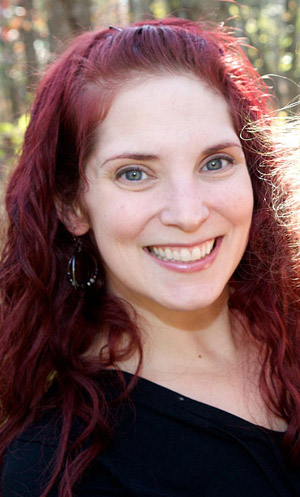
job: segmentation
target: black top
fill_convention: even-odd
[[[74,490],[74,497],[214,497],[293,497],[300,496],[300,470],[294,470],[285,462],[281,448],[282,433],[262,428],[229,413],[188,398],[144,379],[140,379],[133,393],[134,409],[127,403],[122,410],[116,435],[108,449],[97,457]],[[57,446],[58,430],[57,416],[47,415],[38,423],[28,429],[12,443],[5,457],[2,479],[2,497],[39,497],[49,474],[49,463]],[[53,490],[50,496],[57,497],[57,491]]]

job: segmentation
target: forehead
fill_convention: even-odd
[[[126,84],[115,96],[106,117],[100,126],[99,145],[104,153],[115,153],[114,147],[127,147],[138,142],[140,146],[152,147],[183,146],[188,146],[189,141],[207,142],[219,137],[222,141],[239,140],[235,132],[229,107],[224,97],[206,83],[193,75],[160,75],[148,77],[147,76],[131,79]]]

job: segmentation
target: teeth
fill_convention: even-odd
[[[173,262],[178,261],[186,262],[197,261],[210,254],[214,245],[215,239],[213,239],[191,249],[186,248],[178,249],[180,248],[174,249],[170,247],[166,247],[164,250],[160,247],[151,247],[151,251],[153,255],[162,260],[171,261]]]
[[[165,257],[169,260],[173,259],[173,255],[171,250],[168,248],[166,248],[165,253]]]
[[[212,242],[206,242],[206,254],[210,253],[210,252],[212,249],[213,244],[210,243]]]
[[[175,261],[179,261],[180,260],[180,256],[179,252],[175,250],[174,252],[173,250],[173,257]]]
[[[192,251],[191,258],[194,261],[200,259],[202,256],[202,254],[199,247],[194,247]]]
[[[185,249],[181,249],[180,254],[181,261],[186,262],[192,261],[190,260],[192,259],[190,251],[188,249],[184,248]]]

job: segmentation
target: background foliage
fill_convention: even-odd
[[[246,37],[247,44],[256,48],[246,47],[248,55],[261,75],[278,75],[269,79],[277,94],[279,108],[298,98],[300,75],[300,0],[245,0],[240,3],[233,1],[211,0],[49,0],[0,0],[1,29],[0,34],[0,183],[4,172],[4,165],[10,168],[20,147],[26,124],[26,118],[38,80],[45,66],[54,54],[62,50],[71,37],[86,28],[105,27],[111,24],[122,25],[148,17],[160,17],[171,15],[194,19],[204,16],[219,22],[225,21],[227,25],[238,28],[237,34]]]

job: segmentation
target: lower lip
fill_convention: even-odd
[[[178,261],[175,262],[171,261],[167,261],[161,260],[152,255],[147,249],[145,249],[146,253],[158,264],[163,267],[176,272],[183,273],[191,273],[203,270],[208,268],[213,262],[217,256],[223,239],[223,237],[218,237],[216,241],[216,245],[212,252],[208,255],[200,260],[192,262],[188,262],[186,263]]]

